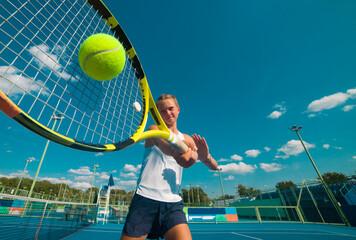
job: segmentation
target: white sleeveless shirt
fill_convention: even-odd
[[[136,193],[147,198],[163,202],[178,202],[182,200],[179,194],[181,184],[183,168],[177,164],[176,160],[171,156],[166,155],[160,151],[160,149],[155,145],[154,145],[145,149],[143,162],[142,164],[140,176],[137,183],[137,188]],[[183,134],[179,132],[178,136],[181,140],[185,140]]]

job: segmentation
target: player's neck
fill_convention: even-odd
[[[176,123],[170,126],[167,126],[170,130],[171,131],[175,134],[178,134],[177,124]]]

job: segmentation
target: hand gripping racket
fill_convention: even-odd
[[[132,45],[121,27],[104,4],[99,0],[1,0],[0,5],[0,109],[8,116],[32,131],[54,142],[76,149],[97,152],[105,152],[121,150],[147,138],[156,137],[162,138],[168,141],[177,152],[182,153],[187,151],[187,146],[167,128],[158,111],[150,91],[145,74],[135,51]],[[124,69],[116,78],[108,81],[97,81],[88,77],[81,69],[78,60],[78,52],[80,46],[86,38],[97,33],[104,33],[112,35],[118,39],[125,48],[127,59]],[[149,112],[160,130],[144,131]],[[53,116],[59,115],[61,120],[54,129]],[[140,106],[143,110],[137,111]]]

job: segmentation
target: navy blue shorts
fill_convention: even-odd
[[[163,238],[166,232],[178,224],[187,223],[185,214],[183,211],[183,205],[182,201],[173,203],[162,202],[146,198],[137,194],[135,194],[132,200],[130,207],[123,230],[123,234],[130,237],[140,237],[144,235],[148,234],[148,239],[158,239],[159,237]]]

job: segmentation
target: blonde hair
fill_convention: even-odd
[[[166,94],[161,94],[161,96],[157,99],[156,104],[157,107],[161,101],[168,99],[173,99],[173,100],[178,108],[179,106],[178,102],[175,96],[174,95]]]

